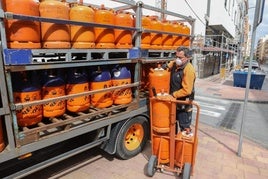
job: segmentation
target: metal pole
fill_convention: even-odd
[[[252,31],[251,47],[250,52],[250,58],[248,70],[246,86],[244,103],[243,108],[242,118],[240,132],[239,142],[237,155],[241,157],[242,146],[244,127],[244,119],[246,115],[248,98],[250,84],[252,67],[253,54],[255,41],[256,35],[256,29],[259,23],[260,16],[259,11],[260,13],[260,5],[262,0],[257,0],[256,2],[256,6],[254,14],[254,19]]]
[[[221,36],[221,40],[220,49],[221,49],[220,54],[220,77],[222,81],[222,78],[225,78],[225,68],[223,71],[223,65],[224,67],[223,62],[223,32]]]

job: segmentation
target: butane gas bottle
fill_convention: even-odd
[[[151,38],[151,33],[149,32],[143,32],[141,36],[141,48],[144,49],[148,49],[150,48]],[[144,28],[146,30],[150,30],[151,28],[151,20],[149,16],[142,16],[142,28]]]
[[[43,73],[42,82],[42,99],[54,98],[57,97],[64,96],[65,94],[65,83],[62,70],[58,69],[53,69],[49,70],[45,70]],[[56,101],[47,103],[43,105],[43,116],[46,117],[55,117],[60,116],[64,114],[66,110],[66,104],[65,100],[58,100]]]
[[[152,31],[151,36],[151,48],[154,49],[161,49],[162,47],[162,33],[153,33]],[[159,21],[157,16],[150,16],[151,20],[151,28],[152,30],[161,31],[163,30],[162,24],[163,23]]]
[[[182,36],[180,35],[173,35],[173,47],[176,48],[182,45]],[[183,34],[182,28],[183,24],[175,21],[173,23],[173,27],[174,33],[181,34]]]
[[[20,103],[33,101],[37,100],[41,100],[41,90],[39,82],[38,74],[34,71],[30,71],[26,72],[22,72],[16,72],[12,74],[12,81],[14,100],[15,103]],[[42,118],[42,105],[34,105],[32,106],[25,107],[22,109],[17,111],[17,119],[18,125],[22,127],[31,126],[41,122]]]
[[[91,74],[90,86],[90,90],[95,90],[104,89],[112,86],[111,75],[109,71],[110,70],[104,69],[99,69],[95,71]],[[96,93],[91,96],[91,103],[94,107],[103,108],[111,106],[113,103],[112,96],[112,92],[110,91],[106,91],[108,92],[102,92]]]
[[[172,43],[173,45],[173,36],[168,34],[163,34],[162,39],[162,49],[172,50],[171,49],[173,48]],[[169,33],[173,33],[173,25],[169,22],[171,21],[165,20],[164,19],[162,23],[163,27],[163,31]]]
[[[151,98],[153,95],[152,88],[155,88],[157,94],[158,93],[169,93],[170,85],[170,72],[161,68],[161,67],[160,63],[157,68],[151,69],[150,68],[149,79],[149,94]]]
[[[169,163],[170,154],[169,153],[169,138],[168,140],[169,135],[167,134],[159,134],[153,137],[153,154],[157,156],[159,156],[159,161],[161,164],[165,164]],[[156,132],[155,134],[157,134]]]
[[[153,114],[152,119],[152,126],[153,130],[159,133],[168,133],[170,130],[170,126],[171,114],[172,103],[169,103],[165,101],[155,100],[153,101],[152,102],[152,109],[151,109]],[[158,93],[157,96],[158,98],[163,99],[171,100],[174,99],[172,96],[166,93]]]
[[[5,21],[6,26],[7,42],[7,46],[10,48],[39,48],[41,47],[40,38],[40,23],[35,21],[13,20],[9,20]],[[4,11],[11,12],[17,14],[27,15],[32,16],[39,16],[39,2],[36,0],[4,0],[3,3],[3,7]]]
[[[74,94],[83,92],[87,92],[89,89],[88,77],[86,72],[84,69],[80,68],[73,68],[68,70],[68,75],[67,80],[66,91],[68,95],[70,94]],[[67,110],[73,112],[81,112],[86,110],[89,109],[90,105],[90,96],[86,95],[86,96],[77,97],[73,98],[67,100]]]
[[[79,26],[71,25],[71,40],[72,48],[94,48],[95,46],[95,40],[94,29],[93,27]],[[94,22],[94,16],[95,12],[94,11],[91,7],[85,6],[84,6],[82,1],[80,0],[80,4],[76,4],[71,8],[70,13],[70,20],[83,22],[87,22],[91,23]]]
[[[133,32],[131,30],[127,30],[115,29],[115,42],[116,48],[132,48],[132,36]],[[133,27],[134,25],[134,21],[132,17],[132,15],[127,12],[124,12],[120,11],[116,13],[115,18],[115,25],[129,27]]]
[[[182,45],[185,46],[189,46],[190,44],[190,36],[189,38],[190,32],[190,28],[186,25],[185,25],[182,27],[183,33],[184,34],[189,36],[184,36],[182,39]]]
[[[116,66],[112,71],[112,85],[114,86],[118,86],[122,85],[131,84],[131,73],[125,66],[121,67],[120,66]],[[113,103],[116,104],[127,104],[131,102],[132,100],[132,92],[131,88],[124,88],[126,89],[122,89],[114,90],[113,95]]]
[[[70,42],[70,26],[67,24],[61,24],[42,22],[41,25],[42,48],[69,48],[71,47]],[[39,9],[41,18],[42,17],[49,18],[54,18],[66,20],[69,20],[69,7],[65,2],[61,2],[56,0],[45,0],[40,3]]]
[[[194,136],[184,136],[182,132],[180,132],[176,135],[175,158],[175,163],[177,166],[181,166],[182,164],[182,158],[184,163],[191,163],[193,166],[195,163],[195,157],[192,158],[194,150],[195,149],[194,157],[196,154],[198,141],[198,137],[196,140],[197,140],[194,144]],[[182,141],[184,140],[185,142]],[[181,151],[184,150],[183,152]]]
[[[115,48],[115,40],[114,29],[110,28],[104,28],[96,27],[94,28],[95,34],[95,47],[98,48]],[[94,21],[97,23],[101,24],[114,25],[115,23],[115,15],[113,11],[105,8],[104,5],[101,5],[101,7],[95,11],[95,17]]]

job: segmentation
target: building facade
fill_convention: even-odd
[[[248,0],[199,0],[197,4],[195,0],[180,1],[180,2],[170,0],[166,0],[167,6],[167,10],[178,12],[187,16],[190,16],[196,19],[195,23],[193,44],[192,47],[195,50],[194,63],[200,78],[220,73],[222,77],[225,77],[226,71],[230,71],[230,68],[242,63],[244,57],[249,50],[247,45],[248,43],[249,26],[247,14],[248,4]]]
[[[169,0],[142,0],[143,3],[160,8],[163,7],[169,11],[178,13],[186,16],[190,16],[195,19],[194,28],[190,27],[194,36],[192,39],[192,47],[195,52],[194,64],[198,72],[198,76],[202,78],[222,72],[229,71],[231,67],[240,63],[245,55],[245,51],[248,51],[248,36],[249,31],[247,15],[248,4],[248,0],[197,0],[186,0],[181,1]],[[173,20],[171,16],[164,16],[169,20]],[[149,12],[150,15],[155,12]]]
[[[268,60],[268,35],[266,35],[266,36],[258,40],[258,42],[256,52],[256,60],[261,64],[263,64],[267,62]]]

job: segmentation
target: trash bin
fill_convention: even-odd
[[[251,75],[250,88],[253,89],[257,89],[261,90],[262,88],[263,83],[265,78],[265,74],[255,73],[254,73],[252,74]]]
[[[250,85],[250,89],[257,89],[261,90],[265,77],[265,74],[256,72],[252,72],[251,75]],[[233,73],[233,77],[234,81],[233,86],[238,87],[244,87],[245,89],[246,85],[248,72],[246,71],[236,71],[234,72]]]

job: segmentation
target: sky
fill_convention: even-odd
[[[266,0],[265,0],[265,4],[263,16],[262,23],[257,26],[256,32],[255,47],[259,39],[265,36],[266,35],[268,35],[268,1]],[[257,0],[248,0],[249,2],[249,11],[248,9],[249,21],[252,26],[253,26],[253,22],[254,18],[255,8],[254,8],[256,4]],[[252,32],[250,32],[250,37],[252,34]]]

